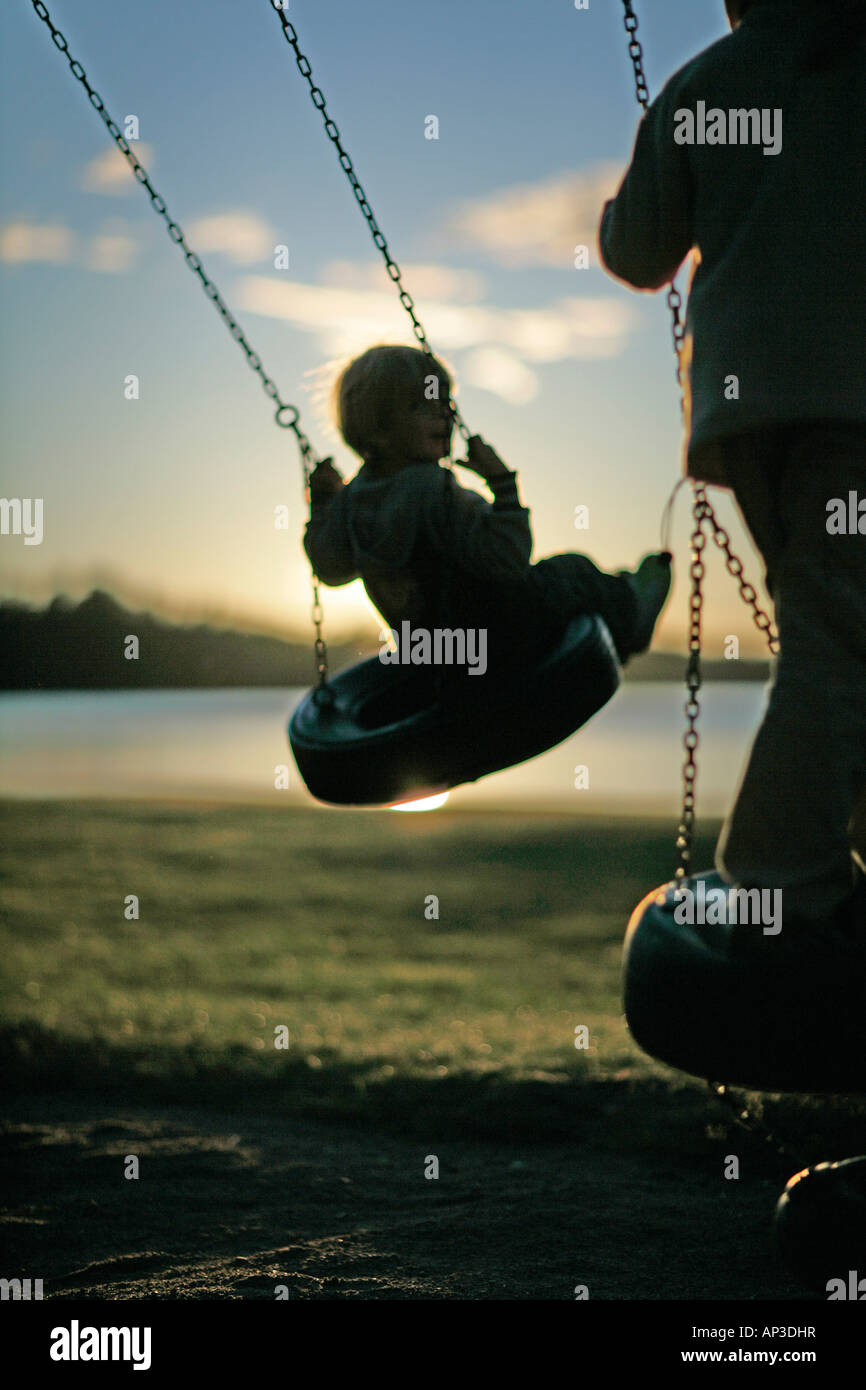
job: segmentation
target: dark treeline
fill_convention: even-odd
[[[0,688],[11,690],[38,689],[118,689],[308,685],[315,679],[312,639],[304,645],[261,634],[216,628],[208,625],[180,626],[145,612],[130,612],[104,591],[96,590],[78,605],[60,596],[45,609],[35,609],[11,602],[0,603]],[[336,669],[377,650],[368,640],[366,648],[356,641],[331,647],[331,665]],[[126,658],[129,636],[138,638],[138,659]]]
[[[0,689],[19,690],[185,688],[308,685],[314,680],[312,642],[301,644],[266,635],[218,628],[205,624],[181,626],[146,612],[130,612],[104,591],[96,590],[78,605],[60,595],[44,610],[9,601],[0,604]],[[645,681],[682,680],[685,667],[684,656],[661,652],[640,656],[627,667],[626,679]],[[705,680],[750,680],[767,678],[767,664],[761,661],[718,660],[704,662]],[[372,636],[330,646],[330,665],[333,672],[379,650]],[[130,636],[138,639],[138,659],[125,656]]]

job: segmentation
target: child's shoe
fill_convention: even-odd
[[[866,1294],[866,1278],[861,1278],[866,1262],[866,1155],[840,1161],[819,1163],[796,1174],[789,1180],[776,1208],[775,1226],[779,1250],[788,1263],[805,1282],[817,1291],[835,1298],[861,1300]]]
[[[657,621],[665,605],[671,586],[671,553],[667,551],[649,553],[643,558],[635,571],[621,571],[622,577],[626,579],[635,595],[637,602],[637,611],[635,629],[624,659],[645,651],[649,648]]]

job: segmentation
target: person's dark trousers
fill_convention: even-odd
[[[787,890],[782,907],[806,918],[825,918],[852,892],[853,857],[866,862],[866,535],[856,528],[859,518],[866,533],[866,513],[857,512],[857,503],[866,500],[866,424],[816,421],[748,433],[724,442],[726,473],[741,513],[766,566],[768,588],[774,600],[780,647],[765,716],[753,745],[735,801],[720,838],[715,865],[729,882]],[[831,532],[840,503],[853,522],[841,535]]]

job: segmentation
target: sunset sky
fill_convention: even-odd
[[[619,0],[593,0],[584,12],[568,0],[459,2],[292,0],[288,11],[431,340],[455,369],[463,417],[519,472],[524,499],[532,509],[536,556],[580,548],[613,570],[658,547],[661,510],[680,471],[679,413],[665,297],[630,294],[598,269],[594,235],[602,200],[614,190],[629,156],[638,116]],[[129,598],[276,627],[302,628],[310,603],[299,460],[292,436],[275,428],[269,401],[34,12],[24,1],[3,9],[4,89],[0,258],[3,292],[4,496],[44,497],[44,543],[26,548],[20,536],[0,539],[1,593],[42,603],[60,588],[79,596],[98,583]],[[350,476],[359,463],[334,434],[317,398],[331,362],[374,341],[412,341],[411,330],[267,0],[212,0],[207,6],[158,0],[136,6],[58,0],[48,8],[115,120],[139,117],[138,156],[287,400],[297,403],[314,445]],[[646,0],[638,6],[651,92],[693,53],[726,32],[722,0]],[[739,634],[744,655],[761,650],[733,585],[713,556],[707,654],[720,655],[725,634]],[[680,644],[686,608],[688,491],[680,492],[674,536],[680,578],[656,645]],[[377,628],[360,585],[324,592],[330,632]],[[717,493],[719,516],[743,540],[728,495]],[[573,247],[590,244],[592,267],[574,269]],[[274,530],[274,507],[290,506],[290,531]],[[289,270],[274,270],[273,248],[288,245]],[[140,400],[124,399],[124,377],[140,379]],[[578,505],[589,506],[590,530],[573,528]],[[425,140],[425,118],[438,116],[439,140]],[[743,541],[751,577],[760,574],[753,550]]]

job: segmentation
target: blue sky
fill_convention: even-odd
[[[456,371],[463,416],[518,471],[535,528],[536,555],[583,548],[609,569],[631,564],[658,543],[660,513],[680,470],[679,414],[664,298],[630,294],[597,268],[593,239],[601,201],[627,163],[638,117],[619,0],[592,0],[584,12],[568,0],[537,3],[291,0],[288,11],[431,339]],[[304,520],[297,450],[273,423],[268,400],[120,156],[29,3],[3,7],[4,88],[0,265],[4,291],[3,392],[7,447],[3,495],[45,498],[44,543],[2,537],[1,591],[42,602],[60,587],[78,595],[99,582],[190,612],[218,610],[259,624],[301,626],[308,610],[308,570],[299,544]],[[137,6],[55,0],[50,13],[117,122],[139,117],[139,157],[286,398],[297,403],[314,444],[350,475],[358,461],[328,430],[316,395],[334,360],[375,340],[407,341],[410,328],[267,0],[211,0],[207,6],[158,0]],[[638,7],[651,89],[726,29],[722,0],[644,0]],[[717,560],[710,585],[709,653],[732,631],[753,651],[748,617]],[[680,577],[658,644],[680,642],[686,603],[688,493],[678,503],[675,537]],[[376,627],[359,585],[325,592],[329,628]],[[590,239],[594,265],[576,271],[571,248]],[[719,514],[741,540],[730,501],[719,493]],[[274,507],[289,505],[290,531],[274,530]],[[289,246],[289,270],[274,270],[274,245]],[[590,530],[574,530],[574,508],[589,506]],[[128,374],[139,377],[140,399],[123,398]],[[428,115],[439,118],[439,140],[424,139]]]

